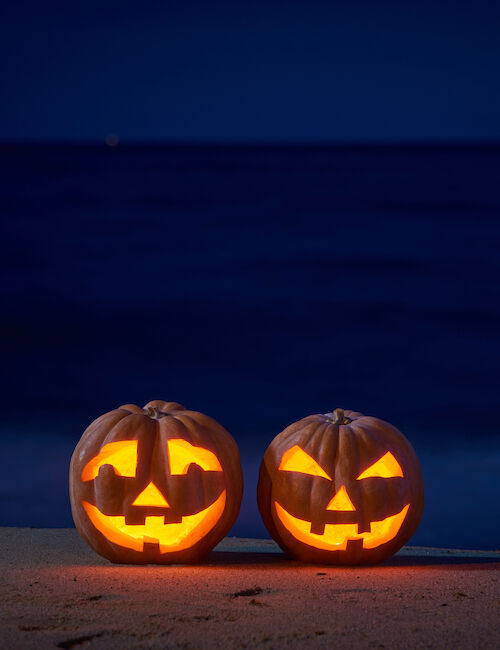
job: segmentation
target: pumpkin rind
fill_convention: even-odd
[[[335,413],[312,415],[292,424],[274,438],[265,453],[260,469],[257,491],[258,506],[264,523],[270,534],[287,554],[302,561],[335,564],[374,564],[388,558],[406,543],[418,527],[424,507],[423,484],[419,461],[410,443],[401,432],[387,422],[346,409],[343,413],[347,421],[346,425],[335,423]],[[321,536],[329,524],[357,525],[357,533],[346,543],[346,547],[317,548],[318,538],[304,533],[302,542],[280,516],[283,510],[303,525],[311,523],[310,532]],[[306,452],[324,471],[315,476],[279,469],[285,452],[295,446]],[[364,470],[389,452],[394,457],[394,467],[400,466],[402,474],[396,470],[387,478],[379,477],[361,478]],[[375,537],[376,523],[399,513],[402,522],[396,533],[384,543],[369,542],[368,538]],[[338,491],[355,504],[355,511],[331,512],[326,508]],[[377,545],[372,548],[365,548],[371,543]]]
[[[84,432],[72,456],[70,468],[70,496],[72,512],[75,524],[81,535],[96,552],[114,562],[139,564],[152,563],[164,564],[197,562],[225,536],[237,518],[243,491],[243,480],[238,448],[233,438],[218,422],[203,414],[185,409],[178,403],[153,400],[142,409],[129,403],[97,418]],[[164,523],[180,523],[208,508],[217,501],[221,515],[208,531],[192,545],[178,550],[160,552],[160,543],[145,539],[142,550],[126,547],[112,541],[94,525],[90,517],[95,507],[107,517],[125,517],[126,526],[143,525],[148,517],[165,517]],[[118,475],[117,469],[103,461],[94,480],[82,480],[82,471],[96,458],[106,444],[136,440],[137,450],[137,462],[135,476]],[[188,465],[184,474],[170,475],[167,442],[174,439],[185,441],[195,448],[202,449],[205,456],[213,455],[222,471],[206,471],[194,463]],[[147,487],[150,493],[161,492],[164,507],[133,505],[137,498]]]

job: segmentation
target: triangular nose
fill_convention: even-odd
[[[345,486],[342,485],[341,487],[334,496],[329,503],[326,509],[328,510],[345,511],[352,511],[356,510],[346,491]]]
[[[170,507],[169,503],[154,484],[151,481],[146,487],[137,497],[132,504],[136,506],[147,506]]]

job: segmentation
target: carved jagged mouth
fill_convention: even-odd
[[[381,520],[370,523],[370,531],[359,533],[357,523],[347,524],[325,524],[324,534],[311,533],[311,522],[294,517],[275,501],[276,513],[283,526],[298,540],[310,546],[325,550],[346,550],[348,541],[353,540],[363,540],[363,548],[368,549],[374,548],[389,541],[395,537],[399,531],[408,511],[410,503],[406,505],[399,513]]]
[[[219,520],[225,508],[226,496],[226,490],[224,490],[217,500],[205,509],[193,515],[184,516],[179,523],[165,523],[165,516],[146,516],[143,524],[127,524],[124,516],[109,516],[104,514],[95,506],[85,501],[81,502],[94,527],[98,530],[111,542],[121,546],[142,552],[145,543],[157,544],[161,553],[180,551],[192,547],[206,535],[215,525]]]
[[[148,515],[141,513],[136,513],[130,514],[125,515],[125,524],[128,526],[145,525]],[[176,515],[171,512],[166,511],[161,513],[164,518],[164,525],[176,524],[180,524],[186,518],[181,515]]]

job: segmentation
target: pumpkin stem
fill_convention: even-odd
[[[161,411],[156,407],[150,406],[149,406],[145,409],[144,410],[145,414],[152,418],[157,419],[159,419],[166,415],[166,414]]]
[[[348,418],[344,415],[344,410],[340,408],[336,408],[332,413],[332,422],[333,424],[342,425],[349,424],[352,420]]]

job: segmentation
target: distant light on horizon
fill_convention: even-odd
[[[115,133],[108,133],[106,136],[105,141],[106,145],[110,147],[114,147],[118,145],[120,140],[118,135]]]

